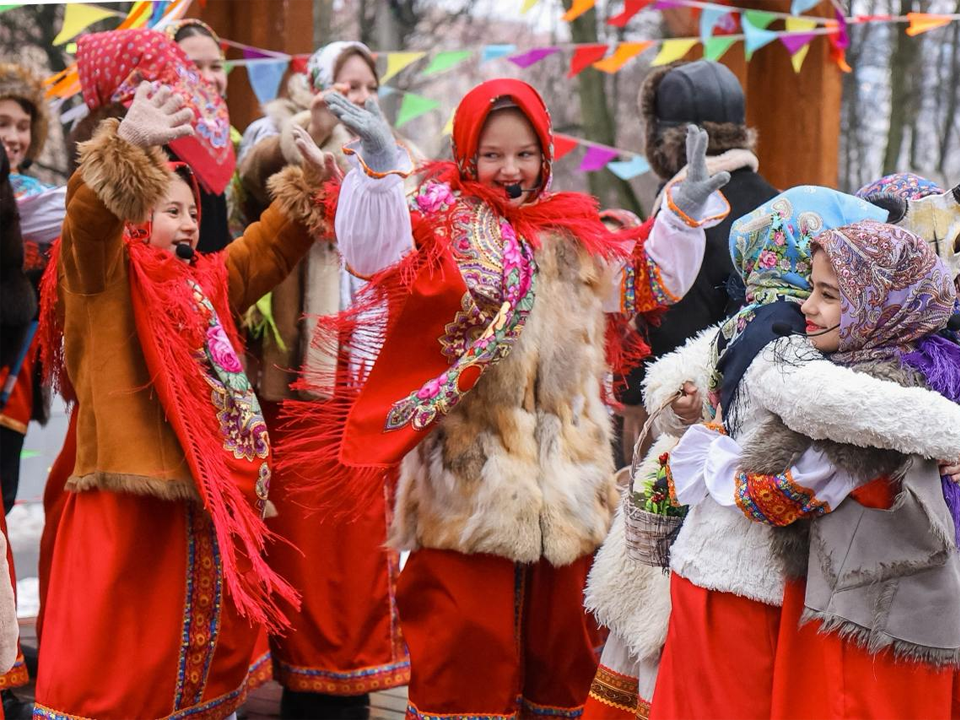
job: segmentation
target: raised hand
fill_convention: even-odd
[[[721,188],[729,182],[730,174],[725,171],[710,175],[706,165],[706,153],[709,139],[706,131],[692,124],[687,127],[686,147],[688,164],[687,169],[687,177],[672,189],[673,204],[683,213],[692,218],[699,218],[703,211],[711,194]]]
[[[162,85],[151,95],[151,83],[143,81],[138,88],[132,103],[118,129],[119,136],[131,144],[144,148],[166,144],[176,139],[195,134],[192,126],[193,114],[191,110],[183,107],[183,99],[168,86]]]
[[[323,100],[332,113],[350,130],[360,138],[363,151],[363,159],[372,170],[382,172],[392,169],[395,165],[396,151],[396,143],[389,125],[383,116],[374,98],[368,98],[364,107],[357,106],[340,93],[329,93]]]
[[[316,174],[325,179],[342,178],[342,172],[337,165],[334,157],[331,153],[323,152],[318,148],[310,134],[300,126],[294,126],[293,131],[295,144],[302,157],[304,166],[309,166]]]

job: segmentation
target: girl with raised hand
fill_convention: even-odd
[[[601,223],[595,201],[580,194],[550,192],[553,146],[549,115],[537,91],[522,81],[502,79],[481,83],[463,98],[454,117],[454,161],[434,164],[408,204],[402,182],[413,166],[371,99],[361,108],[336,93],[326,97],[329,108],[360,139],[346,148],[356,164],[342,183],[335,219],[338,247],[352,273],[372,278],[349,312],[319,321],[317,349],[337,354],[335,373],[307,365],[302,387],[332,398],[324,402],[289,402],[289,413],[305,424],[281,449],[285,470],[314,486],[313,504],[326,500],[348,514],[383,491],[383,476],[400,466],[390,541],[394,548],[412,551],[400,578],[397,601],[412,668],[408,715],[446,714],[499,717],[524,712],[563,718],[583,707],[596,666],[593,630],[582,608],[583,585],[594,551],[606,532],[617,496],[610,450],[610,418],[602,399],[605,339],[619,340],[619,333],[608,333],[604,310],[629,315],[654,312],[683,295],[695,276],[703,253],[703,226],[726,215],[726,202],[715,192],[727,175],[708,177],[704,167],[705,137],[694,129],[689,136],[692,171],[688,180],[667,190],[664,211],[644,227],[613,236]]]
[[[239,344],[234,318],[288,273],[324,226],[322,210],[312,199],[333,167],[306,137],[299,139],[306,165],[274,179],[275,202],[245,234],[220,254],[195,254],[199,236],[199,197],[194,173],[182,163],[169,163],[159,146],[192,136],[197,118],[172,89],[143,82],[138,88],[123,121],[105,120],[92,140],[80,146],[80,166],[69,182],[62,239],[43,281],[42,328],[44,357],[66,395],[77,402],[76,457],[54,543],[34,711],[39,717],[156,718],[202,713],[212,717],[229,717],[243,699],[250,655],[258,624],[277,630],[287,624],[276,600],[295,601],[295,591],[267,565],[264,553],[270,535],[264,526],[271,472],[270,441],[255,397],[238,358]]]

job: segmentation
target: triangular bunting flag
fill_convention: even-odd
[[[290,60],[291,71],[295,73],[306,74],[309,60],[309,56],[295,56]]]
[[[949,15],[940,15],[925,13],[907,13],[907,17],[909,21],[909,26],[905,32],[912,37],[950,23],[954,18]]]
[[[660,66],[668,64],[685,56],[690,49],[700,41],[696,38],[682,38],[665,40],[661,43],[661,49],[651,64],[653,66]]]
[[[746,10],[743,14],[747,21],[756,28],[765,29],[778,18],[775,14],[768,12],[756,10]]]
[[[0,5],[0,13],[6,12],[6,11],[20,6],[22,4],[19,3],[15,4],[4,4]]]
[[[570,9],[566,11],[562,17],[562,21],[569,22],[579,17],[594,7],[596,0],[573,0]]]
[[[791,57],[791,62],[795,73],[799,73],[803,63],[809,51],[810,46],[807,44],[802,47],[795,53]]]
[[[645,7],[651,4],[654,0],[626,0],[624,4],[624,10],[619,14],[608,19],[608,24],[617,27],[625,27],[629,20],[641,10]]]
[[[652,41],[642,41],[640,42],[628,42],[620,43],[614,54],[599,61],[593,64],[593,67],[607,73],[615,73],[621,69],[627,62],[654,44]]]
[[[792,56],[798,53],[801,48],[807,46],[817,34],[808,32],[817,26],[817,21],[791,17],[786,19],[785,24],[785,28],[788,34],[780,36],[780,41],[787,49]]]
[[[115,12],[84,4],[67,4],[64,11],[63,23],[60,31],[54,39],[52,45],[59,45],[71,40],[90,25],[105,18],[115,16]]]
[[[481,63],[483,63],[503,57],[512,53],[516,50],[516,46],[512,44],[495,44],[484,46],[481,57]]]
[[[587,67],[602,59],[606,54],[608,47],[606,44],[594,44],[577,47],[571,59],[570,69],[566,77],[571,78],[577,75]]]
[[[743,31],[745,38],[745,56],[747,60],[750,60],[754,52],[778,38],[777,32],[767,30],[756,27],[744,17],[742,24]]]
[[[509,60],[518,66],[525,69],[533,65],[542,60],[546,57],[559,51],[558,47],[547,47],[543,48],[537,48],[521,54],[509,57]]]
[[[650,168],[649,164],[644,157],[640,155],[636,155],[630,161],[619,161],[607,163],[607,168],[619,178],[626,181],[631,179],[648,171]]]
[[[588,146],[587,152],[582,159],[577,172],[592,172],[602,169],[609,162],[619,155],[619,151],[615,149],[599,146]]]
[[[704,58],[708,60],[717,61],[723,56],[733,43],[737,41],[737,37],[727,36],[717,36],[709,39],[704,45]]]
[[[443,135],[448,135],[452,134],[453,130],[453,125],[455,114],[455,109],[451,114],[441,133]]]
[[[249,82],[259,102],[264,104],[276,98],[281,81],[289,63],[287,59],[272,61],[259,61],[250,63],[246,67]]]
[[[392,95],[396,93],[397,89],[390,86],[385,85],[381,85],[378,89],[378,97],[384,98]]]
[[[380,79],[380,83],[385,83],[411,64],[417,61],[427,54],[424,52],[391,52],[387,54],[387,66],[386,70]]]
[[[395,123],[395,127],[398,128],[410,121],[440,106],[439,102],[426,97],[411,93],[405,93]]]
[[[133,6],[126,17],[116,29],[118,30],[129,29],[134,29],[145,26],[151,14],[152,4],[147,0],[138,0]]]
[[[730,11],[723,8],[713,7],[705,7],[702,11],[700,19],[700,36],[701,42],[706,43],[712,35],[717,22]]]
[[[428,66],[421,74],[425,76],[439,73],[449,69],[464,61],[472,55],[474,51],[449,51],[441,52],[435,55]]]
[[[523,5],[521,9],[521,14],[525,14],[537,4],[540,0],[524,0]]]
[[[819,4],[822,0],[792,0],[790,12],[791,15],[798,15],[814,7]]]
[[[554,133],[553,139],[554,149],[554,161],[559,160],[568,154],[577,146],[578,142],[576,139],[562,134]]]

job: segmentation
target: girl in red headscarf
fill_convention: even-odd
[[[617,314],[652,313],[681,297],[697,273],[703,252],[703,225],[726,215],[726,202],[715,191],[725,178],[708,178],[702,164],[705,138],[691,134],[694,172],[684,187],[670,187],[665,212],[639,229],[613,235],[601,223],[596,202],[583,194],[550,192],[553,146],[549,114],[538,92],[523,82],[505,79],[482,83],[463,98],[454,118],[454,162],[434,163],[408,205],[401,185],[411,166],[372,100],[361,108],[332,93],[327,105],[361,139],[346,148],[357,164],[343,181],[334,222],[340,251],[353,273],[372,278],[351,311],[320,320],[315,349],[336,354],[337,362],[306,366],[302,386],[331,399],[325,402],[290,401],[289,413],[310,425],[290,435],[280,465],[347,513],[383,489],[383,475],[400,466],[390,540],[395,548],[413,551],[400,577],[397,599],[412,666],[408,718],[450,714],[502,718],[524,713],[567,718],[583,706],[596,668],[595,635],[582,606],[583,587],[593,553],[606,534],[617,496],[610,450],[610,418],[602,396],[606,338],[620,339],[623,322],[608,333],[605,309]],[[641,355],[644,347],[638,342],[613,354],[620,360]]]

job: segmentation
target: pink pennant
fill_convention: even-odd
[[[521,54],[507,58],[516,65],[522,68],[527,68],[533,65],[547,57],[559,51],[558,47],[547,47],[543,48],[537,48]]]
[[[619,150],[603,147],[593,146],[589,146],[578,168],[578,172],[590,172],[599,170],[606,166],[607,163],[619,156]]]
[[[787,48],[788,52],[792,55],[796,53],[811,41],[816,35],[815,33],[792,33],[788,35],[784,35],[779,38],[783,45]]]

